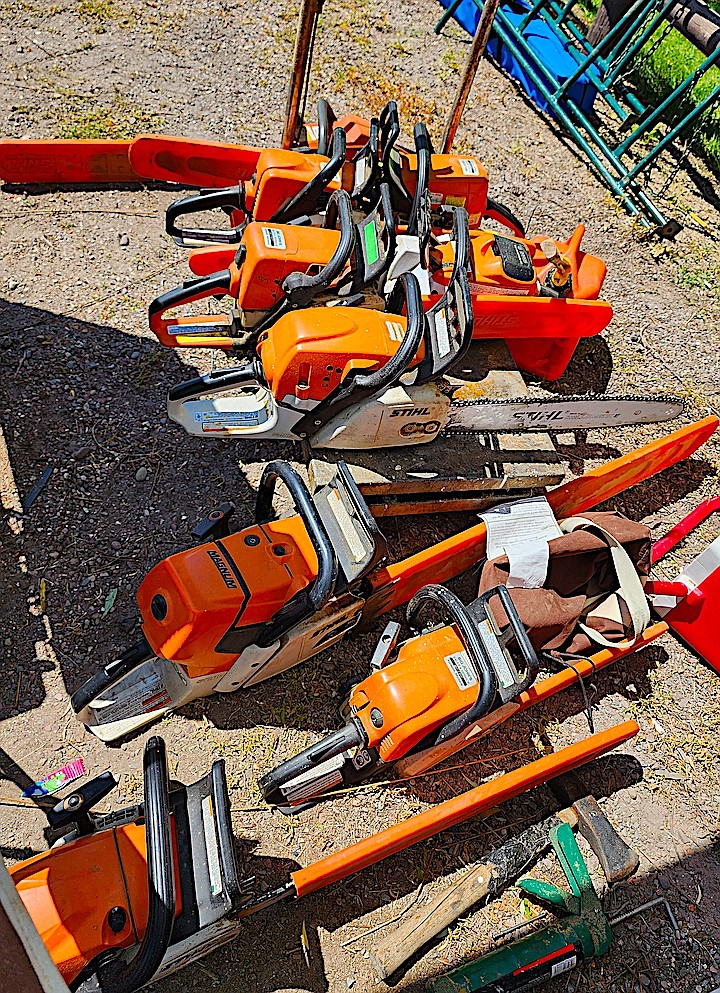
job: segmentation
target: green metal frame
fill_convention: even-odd
[[[603,181],[627,209],[663,237],[673,238],[682,227],[677,220],[667,216],[655,202],[647,184],[650,170],[664,151],[720,99],[720,85],[707,95],[697,106],[686,110],[677,121],[668,121],[673,109],[677,109],[707,71],[720,62],[720,48],[706,57],[700,66],[692,72],[655,108],[648,107],[626,86],[623,78],[657,30],[667,23],[663,18],[673,0],[637,0],[597,46],[590,45],[571,16],[577,0],[536,0],[519,25],[514,25],[501,5],[498,10],[493,29],[500,43],[505,46],[546,100],[554,116],[584,153]],[[522,32],[532,19],[541,17],[552,29],[578,63],[577,68],[565,82],[559,83],[539,61]],[[585,73],[616,122],[613,134],[608,134],[607,122],[602,131],[597,114],[588,115],[571,99],[570,88]],[[454,0],[435,25],[435,32],[439,33],[463,0]],[[629,154],[642,140],[651,142],[651,148],[639,156]],[[652,139],[651,134],[660,124],[668,124],[663,136]],[[484,0],[472,0],[481,11]]]

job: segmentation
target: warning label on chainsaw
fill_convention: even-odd
[[[468,655],[463,651],[445,657],[445,662],[460,689],[465,690],[477,684],[477,679]]]
[[[574,969],[577,963],[577,955],[573,955],[562,961],[552,964],[551,977],[552,978]]]
[[[477,176],[479,173],[478,163],[473,159],[466,159],[460,158],[460,165],[462,170],[465,175],[472,175]]]
[[[283,231],[277,228],[272,228],[262,227],[262,232],[264,240],[265,246],[272,249],[285,250],[286,246],[286,243]]]

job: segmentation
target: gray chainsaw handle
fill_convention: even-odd
[[[549,830],[561,822],[574,824],[575,819],[571,811],[564,811],[530,827],[506,844],[490,853],[484,861],[476,865],[449,887],[441,891],[430,903],[405,918],[400,926],[380,940],[374,951],[370,953],[370,959],[378,975],[389,985],[394,985],[392,979],[422,948],[485,897],[495,895],[511,884],[537,860],[549,846]]]

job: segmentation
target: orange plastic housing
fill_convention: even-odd
[[[325,308],[315,307],[285,315],[260,336],[258,348],[269,389],[277,400],[281,401],[289,395],[299,399],[320,401],[331,393],[353,369],[373,370],[385,364],[398,350],[406,331],[406,317],[368,309],[335,307]],[[425,356],[422,345],[412,364],[418,363]]]
[[[434,207],[443,205],[464,207],[469,214],[471,227],[479,225],[485,213],[487,203],[488,181],[487,173],[478,159],[471,156],[464,157],[455,155],[432,154],[429,187],[431,201]],[[403,183],[410,194],[414,195],[417,184],[417,155],[403,150],[398,151],[401,161]]]
[[[79,839],[15,865],[9,871],[18,892],[55,964],[67,983],[72,983],[79,973],[101,953],[113,948],[131,946],[143,938],[148,915],[148,896],[145,823],[131,823],[124,826]],[[127,913],[127,921],[122,931],[115,935],[107,921],[108,912],[115,907],[122,907]],[[176,917],[182,909],[176,850]],[[177,850],[174,827],[173,842]]]
[[[228,669],[246,646],[277,611],[317,576],[317,557],[301,518],[293,516],[275,522],[250,527],[215,542],[206,543],[168,557],[151,569],[139,587],[136,597],[143,620],[143,631],[155,654],[182,664],[191,679]],[[160,620],[153,611],[153,600],[159,595],[164,598],[168,610]]]
[[[328,161],[327,157],[314,154],[307,154],[279,149],[265,149],[259,156],[256,167],[255,178],[245,182],[245,201],[248,212],[257,220],[269,220],[301,190],[309,183]],[[336,178],[325,188],[331,192],[340,188],[340,183]]]
[[[338,230],[291,225],[273,225],[266,223],[253,222],[247,226],[241,241],[247,252],[239,269],[234,264],[229,267],[233,277],[231,292],[244,312],[260,311],[265,313],[283,294],[281,285],[286,276],[293,272],[308,273],[311,268],[319,268],[326,264],[338,248],[341,236]],[[285,248],[272,248],[273,236],[267,232],[278,231]]]
[[[481,230],[471,230],[472,273],[470,277],[474,319],[474,338],[505,338],[514,361],[521,370],[548,380],[554,380],[562,376],[581,338],[596,335],[607,327],[613,312],[609,303],[598,300],[607,270],[602,260],[579,249],[586,228],[580,224],[566,242],[554,242],[570,263],[572,275],[572,296],[558,298],[538,295],[537,283],[545,280],[551,266],[541,249],[542,236],[530,240],[509,238],[525,245],[531,255],[536,282],[514,280],[503,272],[501,260],[492,250],[494,234]],[[434,274],[435,281],[443,285],[447,282],[454,258],[453,245],[445,244],[434,250],[435,263],[439,267]],[[430,306],[440,298],[438,294],[425,298],[426,305]]]
[[[435,729],[446,723],[449,718],[468,709],[474,701],[478,691],[477,682],[461,690],[445,659],[464,651],[464,646],[453,626],[445,626],[405,642],[401,647],[397,660],[385,668],[375,671],[360,683],[351,694],[349,702],[364,728],[369,748],[378,748],[381,759],[388,763],[398,760]],[[384,719],[382,727],[376,727],[369,716],[374,708],[380,709]]]

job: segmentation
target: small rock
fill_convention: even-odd
[[[59,552],[55,551],[51,551],[49,554],[51,559],[55,559],[59,558]]]
[[[350,989],[354,986],[355,982],[355,979],[351,977],[347,977],[346,982],[348,989]]]
[[[134,478],[138,481],[145,481],[148,476],[148,469],[142,465],[137,471]]]
[[[91,449],[91,445],[86,445],[79,448],[71,454],[71,458],[77,461],[81,460],[90,453]]]
[[[122,547],[122,543],[116,540],[111,541],[111,547],[116,550],[120,550]]]
[[[130,243],[128,235],[125,233],[118,235],[119,246],[123,247],[127,247]]]
[[[135,360],[136,359],[140,358],[141,354],[139,351],[136,350],[131,353],[131,359]]]
[[[8,637],[4,639],[4,644],[7,648],[8,647],[12,645],[12,638]]]
[[[651,984],[651,980],[650,976],[644,973],[640,973],[640,979],[643,987],[649,987]]]
[[[18,286],[17,280],[11,278],[8,279],[6,284],[8,290],[15,290]]]

